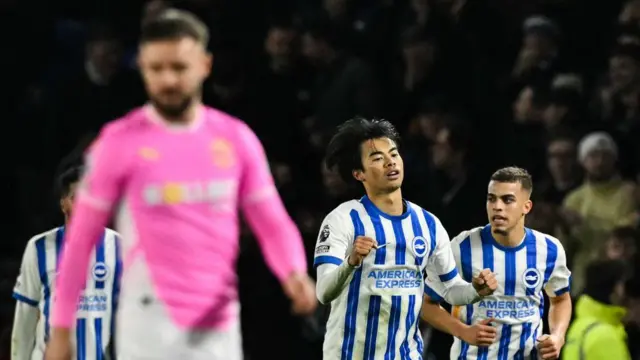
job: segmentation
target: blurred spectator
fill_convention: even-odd
[[[611,230],[618,226],[632,225],[635,221],[635,203],[634,198],[635,184],[621,180],[616,163],[618,156],[618,148],[611,136],[603,132],[595,132],[584,137],[581,141],[578,148],[578,158],[585,171],[585,182],[579,187],[567,195],[564,203],[563,218],[569,224],[571,235],[580,242],[572,260],[573,266],[573,290],[575,294],[580,292],[584,283],[584,268],[591,260],[596,259],[603,249],[603,243]]]
[[[560,30],[556,24],[550,19],[544,16],[536,15],[526,19],[523,24],[523,34],[522,45],[512,71],[512,79],[517,83],[525,83],[535,79],[546,79],[550,81],[555,72],[558,71],[560,57],[559,56],[559,42]]]
[[[548,177],[537,185],[536,192],[544,199],[554,205],[561,205],[565,196],[579,186],[581,178],[580,169],[577,162],[576,145],[574,139],[569,134],[558,134],[548,142],[546,150]]]
[[[562,356],[562,360],[606,360],[610,359],[625,360],[631,359],[626,342],[627,337],[623,321],[628,312],[624,305],[629,304],[625,291],[625,286],[629,276],[626,266],[623,262],[607,261],[601,261],[590,265],[587,269],[587,280],[584,293],[578,300],[575,307],[575,319],[567,334],[566,344]]]
[[[610,260],[620,260],[626,262],[632,269],[636,265],[633,261],[637,259],[638,246],[640,245],[640,235],[637,229],[630,227],[621,227],[613,230],[610,235],[606,240],[605,249],[606,258]]]

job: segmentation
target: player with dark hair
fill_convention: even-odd
[[[116,344],[120,359],[240,360],[242,356],[236,266],[239,243],[239,208],[256,235],[268,264],[290,299],[295,313],[306,314],[313,312],[317,305],[313,282],[308,275],[305,254],[300,233],[287,213],[275,187],[262,145],[246,124],[220,111],[204,106],[201,101],[202,83],[211,72],[212,56],[206,50],[209,36],[206,26],[192,14],[170,8],[145,19],[141,31],[138,60],[150,103],[105,126],[88,152],[87,169],[76,197],[73,215],[61,261],[52,321],[53,331],[46,360],[68,360],[71,329],[74,325],[76,302],[83,280],[80,270],[87,267],[94,241],[100,230],[114,215],[117,227],[124,237],[123,254],[126,270],[122,278],[122,294],[119,301]]]
[[[12,296],[17,300],[12,338],[12,360],[24,360],[42,358],[50,333],[50,321],[53,291],[56,283],[56,272],[59,261],[59,254],[65,244],[64,240],[65,225],[34,236],[28,243],[23,257],[20,274]],[[102,234],[97,236],[93,259],[90,263],[90,277],[86,278],[87,271],[79,271],[84,277],[86,285],[77,305],[77,318],[75,322],[75,333],[72,337],[75,348],[73,352],[77,360],[95,360],[104,359],[111,338],[121,271],[118,234],[109,229],[103,229]],[[68,224],[73,208],[73,200],[82,171],[80,167],[72,167],[63,172],[56,181],[56,186],[60,199],[60,207],[65,217],[65,224]]]
[[[337,170],[345,180],[356,180],[363,185],[366,195],[360,199],[345,202],[328,214],[322,224],[316,247],[314,264],[317,270],[317,294],[320,302],[332,305],[324,343],[324,359],[376,359],[380,358],[417,359],[422,357],[423,346],[418,324],[423,297],[425,269],[429,269],[445,290],[444,297],[453,304],[468,304],[492,293],[496,288],[495,278],[489,270],[479,271],[469,284],[460,278],[451,252],[447,233],[438,219],[432,214],[402,198],[401,187],[404,175],[403,161],[398,148],[398,133],[389,121],[353,119],[340,126],[327,147],[326,161],[328,168]],[[485,330],[485,326],[477,325],[465,332],[465,339],[475,343],[479,333]],[[491,343],[490,333],[485,340]]]
[[[533,188],[532,178],[525,169],[514,167],[498,169],[491,177],[488,187],[486,206],[489,225],[462,232],[452,240],[451,245],[458,269],[465,280],[469,280],[475,272],[488,268],[495,273],[500,286],[493,294],[472,305],[454,307],[451,315],[437,305],[447,291],[440,283],[432,280],[433,276],[428,276],[426,290],[429,295],[423,309],[425,319],[438,328],[455,335],[466,325],[483,322],[492,319],[501,324],[498,328],[498,342],[488,347],[477,347],[456,336],[450,353],[451,359],[512,359],[516,360],[537,359],[538,353],[542,359],[557,359],[564,342],[565,334],[571,318],[572,308],[570,294],[570,272],[566,264],[566,256],[562,245],[556,238],[524,226],[526,216],[531,210],[533,205],[530,199]],[[544,303],[543,289],[550,298],[549,322],[550,334],[542,334],[542,319]]]

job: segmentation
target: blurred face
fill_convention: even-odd
[[[609,59],[609,74],[611,85],[615,91],[620,91],[625,90],[634,85],[638,76],[638,66],[636,61],[630,57],[626,56],[615,56]]]
[[[312,64],[316,65],[320,65],[324,56],[324,44],[320,41],[309,34],[304,34],[302,41],[302,53]]]
[[[557,215],[555,206],[553,204],[545,202],[536,202],[536,206],[534,210],[526,217],[526,227],[533,228],[545,233],[554,233],[557,223],[558,216]]]
[[[361,159],[363,170],[357,170],[352,173],[357,180],[362,182],[368,194],[387,194],[399,189],[403,180],[403,161],[399,153],[395,142],[388,138],[380,138],[376,139],[368,140],[361,144]]]
[[[89,61],[94,65],[96,70],[100,73],[101,76],[108,78],[112,76],[118,71],[123,51],[121,43],[115,39],[110,40],[101,40],[90,43],[87,47],[87,56]]]
[[[552,55],[555,50],[555,46],[554,42],[550,39],[546,37],[535,34],[526,34],[523,39],[523,51],[530,53],[533,58],[537,61],[542,60]]]
[[[65,197],[61,198],[60,203],[61,209],[63,213],[67,218],[71,216],[73,203],[75,196],[76,190],[78,183],[74,183],[70,185],[70,186],[68,194]]]
[[[444,128],[439,131],[438,132],[432,147],[432,161],[435,167],[440,169],[445,167],[452,162],[454,155],[454,151],[450,145],[449,141],[449,137],[450,133],[448,129]]]
[[[531,117],[530,115],[532,111],[533,90],[529,87],[524,87],[520,92],[516,100],[513,105],[513,116],[515,121],[520,123],[528,121]]]
[[[562,121],[570,109],[566,106],[555,104],[549,104],[545,109],[543,113],[543,120],[546,126],[553,127],[559,125]]]
[[[576,165],[576,153],[575,144],[569,140],[557,140],[549,144],[547,151],[547,162],[548,168],[552,176],[556,180],[566,180],[571,177]]]
[[[624,239],[619,239],[615,237],[610,237],[605,244],[605,249],[607,258],[611,260],[622,260],[627,261],[633,259],[636,253],[636,249],[635,246],[630,246],[625,244],[633,244],[633,240],[631,239],[628,241],[624,241]]]
[[[611,152],[604,150],[594,150],[587,154],[583,162],[583,166],[589,178],[596,181],[603,181],[608,179],[615,173],[615,157]]]
[[[441,119],[438,115],[434,114],[419,114],[416,119],[421,134],[428,140],[432,142],[436,142],[437,137],[442,129],[442,123]]]
[[[346,183],[342,180],[340,176],[337,172],[330,171],[323,162],[321,169],[323,183],[325,190],[329,195],[334,196],[338,196],[342,194],[346,191]]]
[[[160,114],[170,120],[180,117],[200,95],[203,82],[210,73],[212,59],[203,46],[192,38],[182,38],[150,42],[142,45],[140,49],[139,64],[151,102]]]
[[[275,27],[270,29],[265,42],[265,49],[270,57],[280,60],[286,60],[290,58],[293,52],[293,44],[296,35],[294,30]]]
[[[532,207],[532,203],[529,198],[530,194],[527,190],[523,189],[519,182],[500,182],[493,181],[489,182],[486,206],[489,222],[494,233],[501,235],[508,235],[515,227],[524,225],[524,215],[528,214]]]

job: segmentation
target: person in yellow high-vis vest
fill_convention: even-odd
[[[623,322],[628,310],[624,306],[626,301],[625,284],[628,277],[627,266],[623,262],[607,260],[595,262],[587,267],[586,276],[586,286],[583,293],[578,299],[575,308],[575,320],[571,325],[567,334],[562,356],[562,360],[631,360],[626,340],[627,336]]]

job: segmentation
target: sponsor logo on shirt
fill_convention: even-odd
[[[109,297],[106,293],[100,292],[96,292],[94,293],[86,293],[79,296],[77,307],[77,311],[82,312],[103,312],[108,310],[108,305],[110,301]]]
[[[319,242],[321,243],[326,241],[330,235],[330,229],[328,224],[327,223],[322,229],[319,236]]]
[[[421,271],[415,270],[406,270],[395,269],[391,270],[374,270],[370,271],[367,277],[369,279],[375,279],[375,287],[379,289],[415,288],[421,287],[423,279]]]
[[[479,310],[485,312],[487,318],[504,319],[518,319],[527,318],[540,313],[539,304],[532,300],[521,299],[509,300],[483,300],[478,303]]]
[[[328,245],[321,245],[316,248],[315,254],[319,254],[328,253],[330,249],[330,246]]]
[[[143,198],[146,204],[151,205],[172,205],[185,204],[212,203],[214,204],[235,199],[237,191],[237,181],[233,180],[212,180],[210,181],[176,182],[169,182],[161,184],[150,184],[143,188]]]

